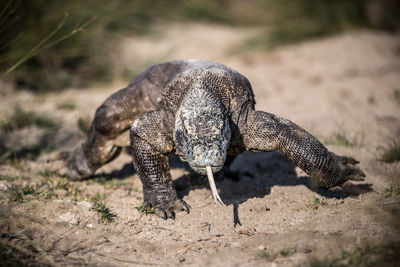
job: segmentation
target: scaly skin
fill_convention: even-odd
[[[169,169],[167,154],[176,152],[183,160],[188,162],[192,169],[201,174],[206,174],[206,165],[212,166],[214,172],[220,171],[228,156],[235,156],[247,150],[258,151],[271,151],[278,150],[318,182],[321,187],[328,188],[341,184],[348,180],[360,180],[365,176],[361,169],[355,166],[359,161],[349,157],[339,156],[329,151],[313,136],[292,122],[269,113],[255,110],[254,95],[249,81],[241,74],[218,63],[196,60],[168,62],[156,65],[139,74],[127,88],[121,90],[110,96],[98,110],[86,140],[82,145],[66,155],[66,167],[63,173],[73,179],[80,179],[92,175],[96,169],[115,158],[125,144],[117,143],[118,137],[125,134],[130,126],[130,139],[133,156],[133,163],[143,183],[144,207],[154,207],[158,215],[164,218],[175,218],[174,210],[183,209],[189,212],[190,205],[178,199],[172,181]]]

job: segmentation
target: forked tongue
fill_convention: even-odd
[[[215,183],[213,174],[211,166],[206,166],[207,173],[208,179],[213,196],[213,198],[214,198],[216,205],[218,201],[219,202],[224,205],[225,205],[221,199],[217,191],[216,185]]]

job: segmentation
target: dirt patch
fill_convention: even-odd
[[[2,119],[10,115],[16,102],[27,110],[33,110],[38,114],[51,114],[61,125],[59,129],[46,129],[35,126],[10,132],[1,132],[2,150],[20,151],[28,147],[36,148],[38,153],[4,157],[0,166],[0,219],[2,260],[8,262],[63,266],[97,265],[102,266],[163,265],[208,265],[219,266],[250,265],[293,266],[311,264],[315,259],[326,260],[334,259],[346,263],[357,249],[400,240],[399,231],[400,198],[399,194],[400,162],[384,163],[379,160],[388,144],[400,135],[400,104],[397,97],[400,89],[400,42],[398,36],[369,32],[352,33],[328,39],[282,48],[272,52],[252,51],[237,51],[236,47],[258,29],[239,29],[209,25],[188,24],[159,29],[163,34],[158,37],[129,38],[121,44],[121,66],[129,66],[129,62],[136,62],[135,67],[174,58],[198,58],[216,60],[239,71],[248,77],[255,91],[258,109],[274,113],[292,120],[320,138],[334,153],[357,157],[367,176],[365,182],[349,183],[331,190],[317,189],[308,176],[279,153],[244,153],[235,160],[231,169],[239,172],[238,179],[219,177],[217,185],[226,206],[214,204],[206,178],[195,174],[175,157],[171,157],[173,178],[179,195],[193,207],[190,214],[179,212],[175,221],[165,221],[151,214],[142,214],[137,209],[142,203],[141,183],[130,164],[130,157],[127,153],[98,171],[95,178],[79,182],[73,182],[53,175],[46,160],[56,153],[79,143],[84,136],[80,131],[77,122],[79,118],[92,118],[95,110],[111,92],[123,87],[128,81],[114,83],[110,89],[72,90],[38,97],[25,92],[15,93],[7,90],[0,107]],[[104,209],[93,209],[96,203],[104,204]],[[110,220],[103,216],[107,209],[112,216]],[[343,252],[349,252],[349,258],[342,257]]]

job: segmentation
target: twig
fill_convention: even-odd
[[[32,224],[23,229],[15,235],[17,235],[17,236],[22,234],[22,233],[28,229],[32,226]]]
[[[80,26],[75,28],[69,33],[45,45],[47,41],[57,33],[64,25],[69,15],[68,13],[65,13],[64,17],[54,30],[51,32],[41,41],[34,47],[26,53],[12,66],[4,72],[2,76],[6,76],[18,67],[27,60],[39,52],[41,48],[46,49],[60,42],[65,40],[78,33],[83,31],[85,27],[86,27],[90,24],[97,19],[97,16],[93,17],[84,23]]]
[[[97,256],[105,257],[109,259],[111,258],[112,259],[119,262],[135,264],[144,265],[160,265],[159,263],[145,262],[136,261],[128,260],[124,260],[114,257],[108,255],[104,255],[99,253],[94,252],[94,254],[99,255]]]
[[[383,205],[390,205],[400,203],[400,201],[397,201],[393,202],[383,203]]]
[[[35,250],[39,252],[42,257],[48,261],[51,265],[55,265],[55,261],[54,258],[45,251],[38,245],[31,240],[29,238],[22,234],[17,235],[29,243]]]
[[[7,246],[7,247],[15,249],[23,253],[24,254],[32,257],[35,258],[37,257],[37,255],[31,251],[19,245],[15,244],[7,244],[6,242],[2,241],[0,241],[0,245],[1,243],[3,247]]]
[[[174,231],[172,229],[168,229],[163,227],[156,227],[152,229],[157,229],[169,231]]]
[[[96,15],[95,17],[93,17],[89,20],[80,26],[76,28],[75,28],[68,34],[52,42],[45,46],[44,47],[45,49],[50,47],[64,40],[69,38],[79,32],[82,32],[86,26],[87,27],[90,24],[97,19]]]
[[[64,16],[64,17],[57,27],[40,42],[34,47],[22,56],[20,60],[16,62],[16,63],[3,73],[3,76],[7,75],[19,66],[28,59],[37,53],[40,48],[53,36],[60,30],[65,23],[68,16],[68,14],[67,12]]]
[[[12,0],[10,0],[4,7],[2,11],[0,13],[0,18],[4,15],[9,6],[12,2]]]
[[[39,259],[40,258],[46,261],[47,262],[51,265],[54,266],[55,264],[55,262],[53,258],[41,249],[41,248],[26,237],[25,238],[21,236],[21,238],[25,240],[40,253]],[[0,241],[0,243],[4,244],[9,247],[17,250],[21,252],[26,255],[30,256],[34,258],[38,258],[38,255],[33,252],[32,251],[21,246],[17,244],[11,244],[3,243],[3,241]]]

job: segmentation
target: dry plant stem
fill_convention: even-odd
[[[45,49],[50,47],[60,42],[65,40],[78,33],[84,30],[84,28],[97,19],[97,17],[93,17],[84,23],[82,25],[75,28],[69,33],[53,41],[46,45],[45,45],[47,41],[51,39],[64,25],[69,15],[68,13],[65,13],[64,17],[62,20],[52,32],[51,32],[41,41],[34,47],[26,53],[13,65],[5,71],[2,75],[2,76],[6,76],[30,58],[34,56],[42,50],[40,49]]]
[[[211,166],[206,166],[207,174],[211,190],[212,190],[213,195],[216,205],[218,201],[219,202],[223,205],[225,205],[221,199],[218,193],[214,179]]]

